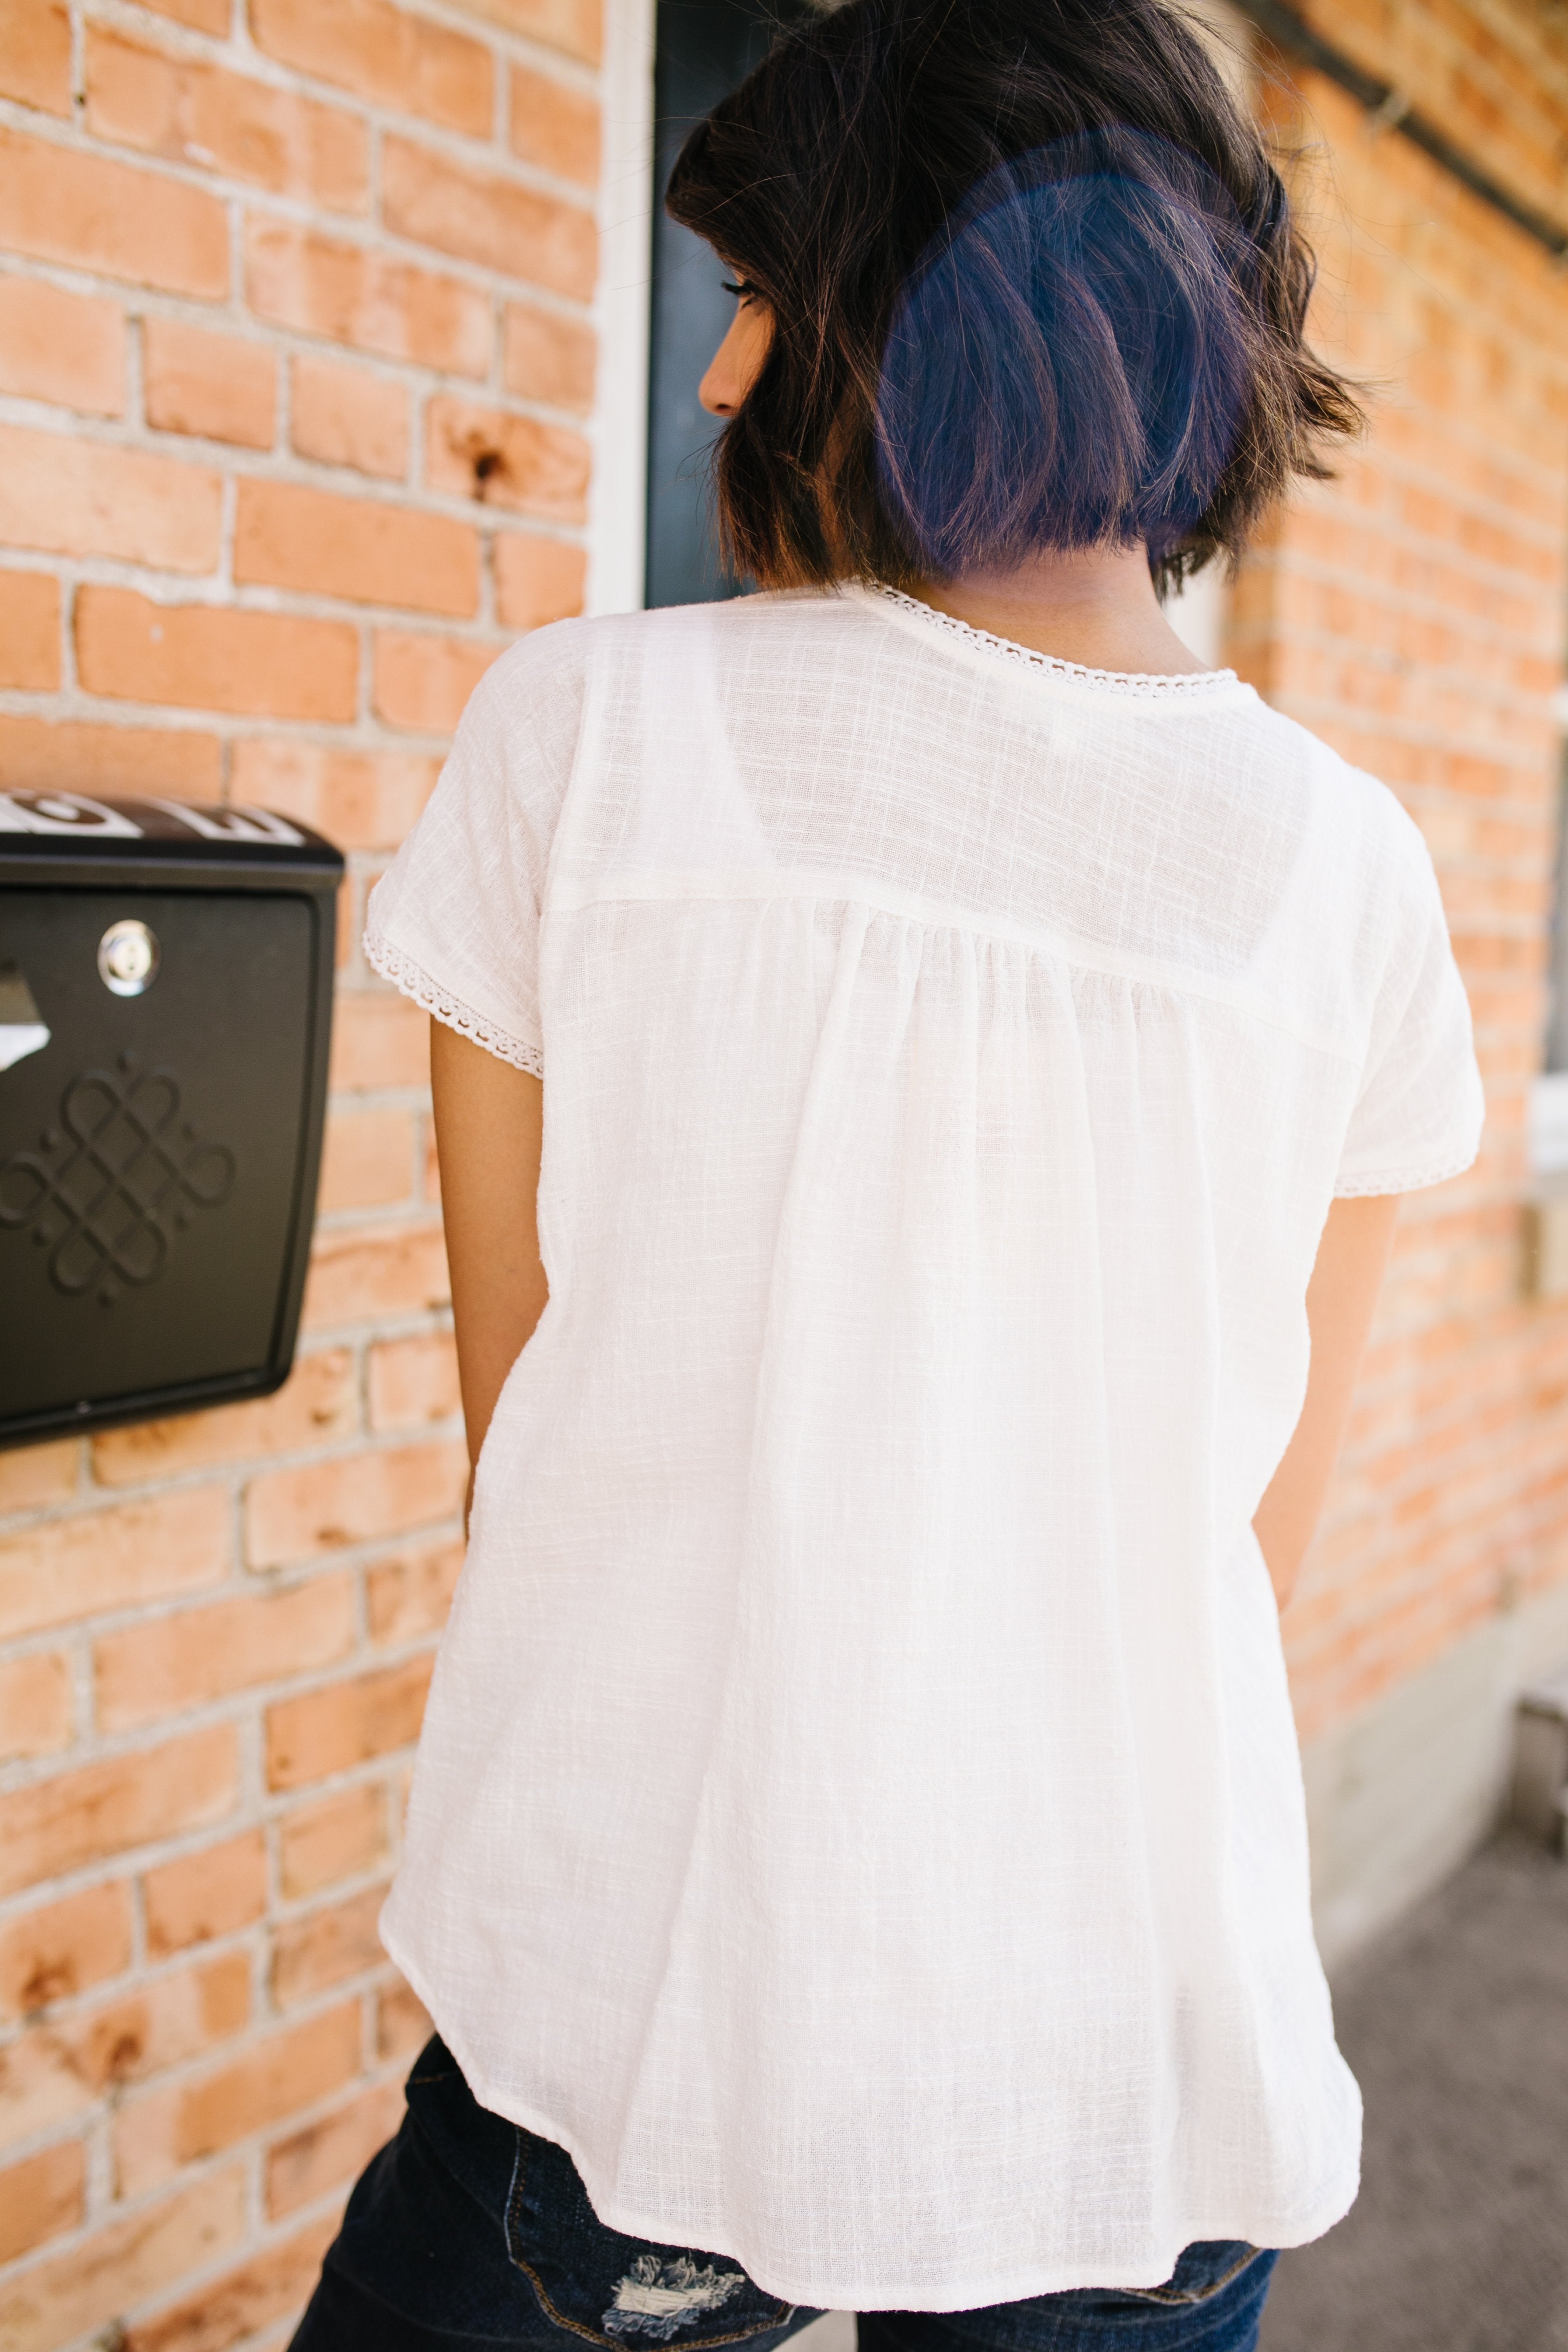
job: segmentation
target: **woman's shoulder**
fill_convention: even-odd
[[[1425,899],[1436,889],[1431,849],[1417,817],[1386,780],[1356,764],[1325,743],[1321,775],[1330,834],[1357,845],[1368,882],[1397,898]]]
[[[667,712],[670,696],[679,697],[696,681],[775,659],[788,667],[804,656],[799,633],[832,599],[832,591],[767,592],[706,603],[562,620],[540,626],[517,640],[490,665],[469,698],[463,726],[471,740],[510,741],[518,729],[574,730],[591,708],[611,702],[626,711],[647,704]]]
[[[530,769],[569,766],[591,709],[610,706],[668,715],[671,699],[689,705],[695,679],[748,661],[759,630],[777,646],[777,630],[789,628],[787,613],[823,595],[759,594],[714,603],[560,620],[531,630],[498,655],[469,695],[454,745],[454,765],[467,771],[491,764],[499,774],[521,761]]]
[[[1360,764],[1300,720],[1258,698],[1250,705],[1245,719],[1255,739],[1259,773],[1290,772],[1306,788],[1319,835],[1334,847],[1345,874],[1358,866],[1369,877],[1408,882],[1423,880],[1431,871],[1430,851],[1418,820],[1386,780]]]
[[[531,631],[504,653],[486,675],[501,688],[523,681],[533,684],[546,677],[575,678],[626,664],[708,651],[727,638],[790,633],[835,603],[835,591],[810,589],[758,592],[705,602],[556,621]]]

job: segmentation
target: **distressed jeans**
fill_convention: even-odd
[[[666,2346],[700,2352],[737,2345],[770,2352],[821,2315],[768,2295],[725,2257],[630,2239],[599,2223],[566,2151],[479,2106],[443,2042],[433,2037],[410,2072],[403,2126],[361,2175],[290,2352],[484,2352],[484,2347],[572,2352],[584,2341],[612,2352]],[[1170,2281],[1149,2290],[1076,2290],[978,2310],[939,2315],[889,2311],[858,2315],[858,2352],[1253,2352],[1276,2254],[1241,2243],[1203,2242],[1185,2249]]]

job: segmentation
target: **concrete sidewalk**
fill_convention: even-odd
[[[1321,2242],[1282,2257],[1262,2327],[1262,2352],[1568,2352],[1568,1864],[1511,1835],[1490,1845],[1372,1950],[1339,1973],[1334,1989],[1339,2041],[1363,2088],[1367,2114],[1363,2191],[1349,2218]]]

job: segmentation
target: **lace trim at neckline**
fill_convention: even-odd
[[[1239,681],[1234,669],[1168,674],[1120,672],[1077,664],[978,628],[879,581],[859,583],[866,592],[963,643],[971,644],[992,657],[1002,658],[1098,690],[1138,698],[1184,699],[1235,687]]]

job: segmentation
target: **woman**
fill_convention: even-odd
[[[734,269],[739,310],[702,389],[726,425],[715,480],[728,551],[765,592],[724,604],[559,625],[512,649],[477,691],[434,799],[371,906],[370,959],[427,1009],[457,1338],[474,1475],[470,1552],[437,1671],[384,1939],[439,2030],[409,2078],[409,2120],[363,2176],[296,2345],[304,2352],[421,2352],[465,2343],[773,2344],[826,2307],[854,2309],[875,2347],[1252,2346],[1275,2252],[1327,2230],[1356,2193],[1360,2116],[1310,1934],[1302,1797],[1277,1622],[1322,1500],[1401,1193],[1468,1165],[1481,1118],[1468,1020],[1426,851],[1390,793],[1178,643],[1158,593],[1227,554],[1356,407],[1301,342],[1310,272],[1275,173],[1187,29],[1151,0],[853,0],[775,50],[687,142],[668,201]]]

